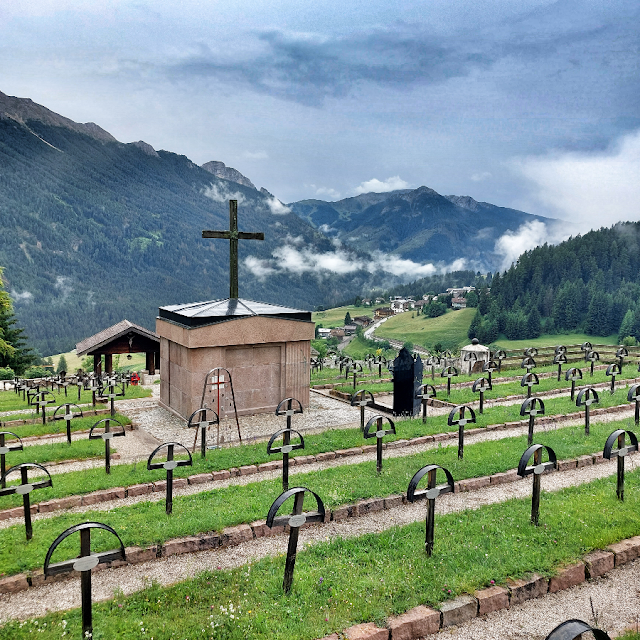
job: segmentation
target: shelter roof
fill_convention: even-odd
[[[148,330],[125,319],[118,323],[99,332],[94,335],[83,340],[76,344],[76,352],[78,356],[83,356],[89,352],[104,346],[110,342],[130,333],[138,334],[140,336],[155,341],[159,344],[160,340],[157,334]]]
[[[282,319],[306,321],[311,323],[311,312],[275,305],[243,299],[228,298],[230,299],[217,300],[179,305],[172,305],[159,308],[159,318],[166,320],[185,327],[191,328],[255,316],[270,317]]]

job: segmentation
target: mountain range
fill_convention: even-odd
[[[265,241],[240,241],[240,292],[243,297],[307,309],[320,305],[330,305],[378,287],[422,277],[421,264],[467,258],[490,269],[496,264],[491,252],[497,236],[534,218],[528,214],[452,196],[445,197],[426,187],[381,194],[371,193],[331,203],[311,199],[285,205],[264,188],[258,190],[248,178],[217,160],[198,166],[185,156],[154,148],[146,142],[121,143],[95,123],[79,124],[25,98],[16,98],[0,93],[0,264],[19,319],[34,346],[44,355],[69,350],[77,341],[125,318],[152,329],[158,306],[228,297],[228,244],[224,240],[202,240],[202,229],[228,229],[228,198],[239,200],[239,229],[265,232]],[[401,273],[384,262],[396,258],[414,259],[416,271],[406,262]]]

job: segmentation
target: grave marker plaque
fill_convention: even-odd
[[[531,397],[532,390],[532,386],[539,385],[539,379],[536,373],[529,371],[528,373],[524,374],[521,380],[521,387],[527,387],[527,398]]]
[[[609,460],[613,457],[617,457],[617,498],[622,501],[624,500],[624,484],[625,458],[628,454],[638,451],[638,441],[636,436],[632,431],[616,430],[607,439],[603,452],[603,457]],[[625,435],[628,434],[631,442],[630,446],[625,446]],[[617,444],[617,449],[612,448]]]
[[[55,410],[52,419],[55,421],[62,420],[66,420],[66,429],[67,441],[70,446],[71,442],[71,420],[83,417],[83,413],[80,407],[75,404],[67,403],[59,406]],[[72,407],[78,410],[73,412]],[[65,412],[59,414],[61,410]]]
[[[0,491],[0,496],[15,494],[23,496],[23,503],[26,537],[27,541],[32,539],[32,527],[30,507],[30,493],[35,490],[52,486],[52,480],[50,475],[46,468],[36,463],[22,463],[9,469],[1,478],[1,483],[3,487]],[[29,469],[39,469],[46,474],[46,479],[36,482],[29,482],[28,473]],[[20,470],[21,479],[21,483],[17,485],[6,486],[6,481],[9,475]]]
[[[448,366],[443,369],[440,376],[447,379],[447,396],[451,395],[450,394],[451,386],[451,381],[452,377],[456,377],[460,374],[455,366]]]
[[[427,465],[421,469],[414,475],[410,481],[407,492],[407,498],[408,502],[413,503],[419,500],[426,499],[427,501],[425,545],[425,550],[428,556],[432,555],[434,543],[435,499],[444,494],[454,492],[454,481],[450,472],[446,469],[437,465]],[[440,469],[445,472],[447,482],[437,486],[437,470]],[[423,490],[417,490],[418,484],[425,475],[427,475],[427,488]]]
[[[93,634],[92,619],[91,576],[91,569],[101,563],[110,563],[116,560],[126,560],[125,549],[122,541],[114,529],[105,524],[96,522],[85,522],[71,527],[58,536],[48,550],[44,564],[44,578],[73,570],[81,572],[81,593],[83,638],[91,638]],[[76,532],[80,532],[80,557],[72,560],[50,564],[51,558],[56,548],[68,537]],[[104,530],[116,536],[120,544],[120,548],[99,553],[91,552],[91,530],[96,528]]]
[[[360,406],[360,419],[361,431],[364,432],[365,424],[365,406],[371,406],[375,403],[373,394],[369,390],[362,389],[352,394],[350,401],[351,406]]]
[[[608,366],[606,372],[606,376],[610,376],[611,378],[610,393],[613,395],[615,391],[615,380],[617,374],[618,376],[621,372],[621,369],[618,363],[613,363]]]
[[[565,373],[565,381],[571,381],[571,400],[573,401],[575,398],[575,388],[577,380],[582,380],[583,377],[581,369],[574,367],[568,369]]]
[[[627,399],[630,402],[635,402],[634,420],[637,427],[640,423],[640,384],[635,384],[630,387],[628,392]]]
[[[585,406],[585,435],[589,435],[590,423],[590,405],[599,403],[599,397],[597,391],[591,387],[581,389],[576,398],[576,406],[580,407]]]
[[[186,447],[179,443],[175,442],[168,442],[160,445],[151,453],[148,459],[147,466],[147,470],[166,469],[166,514],[170,515],[172,511],[173,483],[173,470],[178,467],[187,466],[193,466],[191,454]],[[167,447],[166,462],[152,462],[154,458],[163,448]],[[174,455],[176,447],[184,450],[188,456],[188,460],[175,460]]]
[[[267,451],[268,455],[282,453],[283,457],[283,464],[282,479],[283,491],[287,491],[289,482],[289,455],[292,451],[304,449],[304,441],[303,437],[298,431],[288,428],[279,431],[273,434],[270,439],[267,446]],[[281,435],[283,438],[283,444],[279,447],[274,447],[273,444]],[[296,435],[299,439],[299,443],[291,444],[291,436]]]
[[[266,521],[268,527],[289,525],[290,531],[283,584],[284,593],[289,593],[291,589],[297,552],[297,546],[300,527],[306,523],[325,522],[325,509],[322,501],[319,496],[312,491],[304,487],[296,487],[284,492],[274,501],[269,510]],[[317,511],[303,513],[303,505],[305,493],[309,493],[316,499]],[[294,497],[294,505],[291,515],[276,517],[280,508],[289,497]]]
[[[534,420],[537,415],[545,415],[545,407],[542,399],[535,397],[531,397],[524,400],[519,411],[521,416],[528,416],[529,423],[528,424],[528,446],[533,443]]]
[[[119,421],[113,418],[106,418],[95,423],[91,428],[89,434],[89,439],[102,439],[105,444],[105,472],[110,475],[110,462],[111,456],[110,441],[115,437],[124,437],[126,434],[124,427]],[[117,426],[115,431],[111,431],[111,424],[113,423]],[[104,429],[103,433],[93,433],[97,429]]]
[[[193,451],[195,452],[196,442],[197,444],[198,429],[200,430],[201,442],[201,457],[206,459],[207,443],[207,431],[212,425],[217,425],[217,436],[216,445],[212,448],[220,448],[220,442],[219,415],[210,408],[204,407],[193,412],[189,418],[187,427],[196,429],[194,438]]]
[[[375,437],[376,438],[377,466],[377,472],[380,473],[382,469],[382,440],[385,435],[396,434],[395,425],[393,421],[380,415],[376,415],[369,420],[364,431],[364,438],[367,439]],[[390,424],[389,428],[384,430],[383,426],[385,420]]]
[[[472,392],[479,393],[479,413],[483,415],[484,401],[484,395],[485,391],[492,390],[492,385],[490,380],[486,378],[482,377],[473,382],[472,388]]]
[[[562,367],[563,364],[567,364],[567,358],[565,353],[561,353],[554,356],[553,364],[555,364],[558,366],[557,375],[557,379],[558,383],[561,379]]]
[[[517,473],[520,477],[525,477],[528,475],[533,475],[532,505],[531,514],[531,523],[538,527],[539,522],[540,486],[540,476],[547,471],[556,469],[557,465],[556,455],[552,448],[539,444],[534,444],[527,449],[522,456],[519,462]],[[548,462],[542,462],[542,456],[543,450],[546,450],[548,457]],[[533,455],[533,465],[527,466],[528,462]]]
[[[427,413],[427,407],[429,398],[436,398],[436,390],[434,386],[427,384],[420,386],[416,394],[416,398],[421,400],[422,408],[422,419],[423,423],[426,423]]]
[[[21,438],[15,433],[7,431],[0,432],[0,488],[5,488],[6,484],[4,478],[6,471],[6,455],[11,452],[23,450],[23,444]],[[16,439],[18,444],[8,444],[6,441],[8,435],[11,440]]]
[[[467,423],[476,423],[476,417],[475,413],[471,407],[464,405],[458,405],[450,411],[447,422],[448,426],[458,426],[458,459],[463,459],[464,441],[464,428]],[[465,414],[466,410],[470,414],[467,418]]]
[[[592,350],[588,352],[586,356],[586,360],[590,362],[590,374],[592,378],[594,374],[594,368],[595,362],[599,361],[600,359],[599,353],[596,351]]]

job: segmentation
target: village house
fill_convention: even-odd
[[[345,332],[343,328],[335,328],[330,330],[330,336],[333,337],[340,338],[344,338],[345,336]]]
[[[374,313],[375,318],[384,318],[389,317],[394,315],[395,313],[392,309],[388,308],[384,308],[380,307],[382,308],[377,308]]]
[[[452,299],[452,308],[455,309],[465,309],[467,304],[467,302],[465,298],[461,297],[455,297],[453,298]]]
[[[324,339],[329,338],[331,335],[331,329],[327,328],[318,328],[317,333],[318,333],[318,337]]]
[[[357,316],[352,319],[353,323],[354,324],[359,325],[357,326],[367,327],[373,322],[372,319],[368,316]]]
[[[356,332],[357,328],[357,324],[349,324],[344,326],[343,330],[345,335],[352,335]]]

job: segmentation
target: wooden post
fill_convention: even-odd
[[[150,376],[155,374],[154,357],[154,352],[150,351],[146,351],[146,368]]]
[[[112,354],[108,353],[110,354],[105,354],[105,371],[107,374],[111,374],[113,369],[113,359]]]

